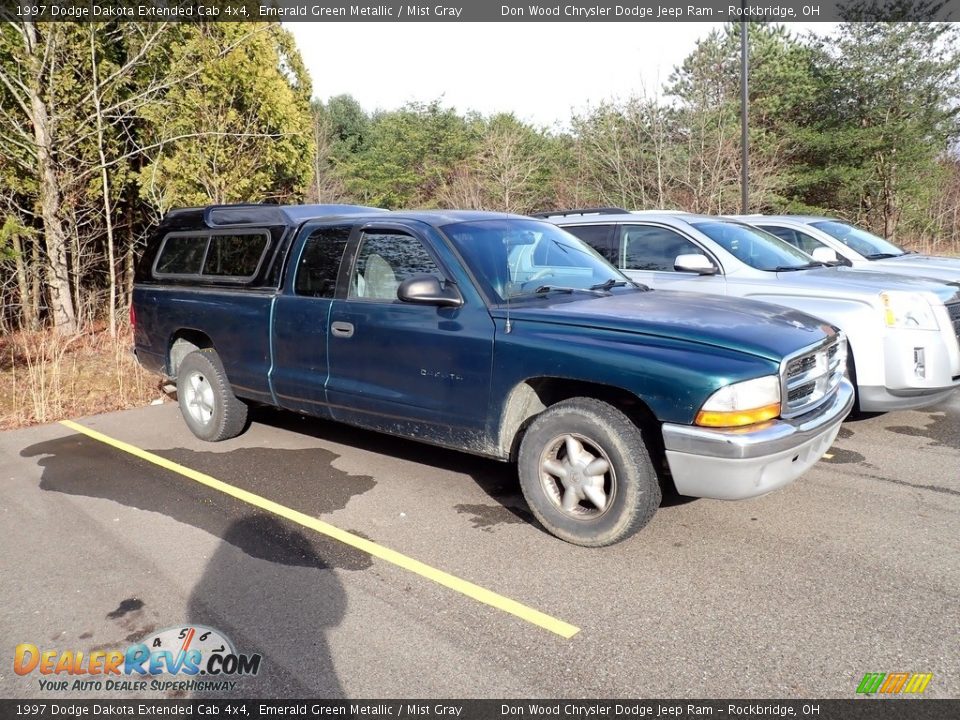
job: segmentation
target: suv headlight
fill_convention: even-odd
[[[779,376],[771,375],[728,385],[714,392],[703,405],[697,415],[695,424],[710,427],[739,427],[758,423],[775,418],[781,414],[781,382]]]
[[[883,305],[884,320],[887,327],[928,330],[939,330],[939,326],[930,303],[924,295],[917,293],[887,291],[880,294]]]

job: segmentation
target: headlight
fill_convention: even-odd
[[[765,421],[780,416],[781,385],[779,376],[772,375],[732,384],[715,391],[701,408],[694,423],[701,426],[716,427],[740,427]]]
[[[905,292],[887,291],[880,294],[884,310],[884,320],[887,327],[928,330],[938,330],[939,326],[929,301],[922,294]]]

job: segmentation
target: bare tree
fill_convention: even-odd
[[[313,109],[312,113],[314,149],[312,167],[312,173],[313,177],[308,194],[317,204],[342,202],[346,193],[342,182],[336,173],[332,158],[334,146],[334,130],[332,121],[327,114]]]
[[[507,212],[530,212],[543,192],[534,181],[543,168],[544,160],[538,152],[530,129],[511,120],[494,122],[483,137],[478,166],[481,182],[486,187],[487,208]]]
[[[63,31],[60,23],[49,23],[42,31],[50,36],[44,40],[39,36],[37,24],[31,21],[9,24],[18,37],[20,63],[0,65],[0,80],[19,113],[15,113],[5,108],[1,110],[5,129],[2,140],[14,143],[21,151],[20,157],[33,164],[31,174],[36,176],[47,261],[46,274],[50,310],[55,326],[60,333],[71,334],[77,330],[76,315],[70,289],[67,255],[68,234],[63,225],[61,181],[54,152],[59,107],[51,103],[42,84],[62,59],[57,36]]]

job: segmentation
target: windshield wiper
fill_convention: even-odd
[[[607,291],[615,287],[622,287],[627,285],[627,281],[623,280],[616,280],[611,278],[604,282],[593,285],[588,288],[590,290],[598,290]]]
[[[869,254],[864,257],[872,260],[879,259],[884,259],[896,257],[899,255],[892,253],[872,253],[874,254]]]
[[[612,278],[602,283],[590,286],[590,290],[609,290],[615,287],[624,287],[629,285],[631,287],[643,291],[651,291],[650,287],[634,280],[616,280]]]
[[[806,263],[806,264],[794,266],[778,266],[773,269],[774,272],[782,272],[795,271],[814,268],[815,267],[825,267],[824,263],[817,261]]]
[[[571,294],[575,292],[584,292],[599,296],[604,296],[607,294],[605,290],[593,287],[587,288],[578,288],[566,286],[544,285],[538,287],[534,290],[534,294],[545,294],[551,292],[559,292]]]

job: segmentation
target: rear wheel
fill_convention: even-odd
[[[660,485],[640,430],[627,416],[609,404],[590,398],[574,398],[551,406],[534,419],[524,436],[519,449],[518,468],[522,491],[533,513],[549,532],[566,541],[582,546],[602,546],[615,543],[635,533],[652,519],[661,501]]]
[[[213,442],[229,439],[240,434],[245,427],[248,407],[233,394],[221,362],[215,350],[203,349],[189,353],[181,362],[177,372],[177,392],[179,404],[185,423],[198,438]]]

